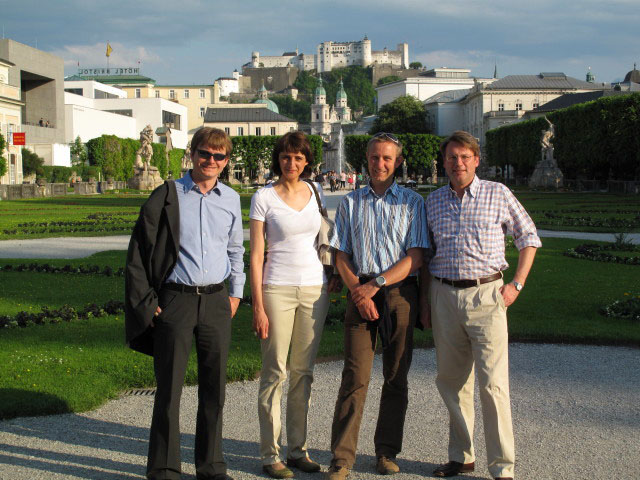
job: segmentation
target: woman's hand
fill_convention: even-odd
[[[256,311],[254,309],[253,316],[253,328],[256,333],[257,337],[261,339],[265,339],[268,337],[269,327],[269,320],[264,310]]]

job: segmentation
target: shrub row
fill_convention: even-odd
[[[68,264],[61,266],[55,266],[44,263],[42,264],[33,263],[29,264],[22,264],[14,265],[8,264],[3,267],[0,265],[0,271],[11,272],[31,272],[61,274],[85,274],[111,276],[124,276],[124,268],[121,267],[116,270],[109,266],[101,267],[97,265],[81,265],[75,266]]]
[[[612,317],[626,319],[637,322],[640,322],[640,296],[631,296],[628,299],[615,301],[612,303],[600,309],[601,314],[607,317]]]
[[[614,217],[602,218],[593,218],[589,216],[579,217],[573,217],[554,214],[546,213],[543,219],[538,220],[538,225],[572,226],[608,227],[619,229],[621,228],[630,230],[635,228],[640,227],[640,217],[636,217],[635,219],[626,219]]]
[[[618,249],[615,244],[602,245],[594,244],[583,244],[568,250],[563,255],[575,258],[585,259],[602,262],[617,263],[631,265],[640,265],[640,256],[619,256],[607,252]],[[632,251],[640,252],[640,246],[635,246]]]
[[[45,306],[41,307],[41,311],[37,313],[22,311],[12,317],[7,315],[0,315],[0,328],[8,328],[25,327],[33,325],[54,324],[64,321],[69,322],[79,320],[84,320],[119,314],[124,311],[124,303],[120,301],[111,300],[100,306],[94,303],[90,304],[79,310],[66,304],[58,309],[51,309]]]
[[[637,133],[640,129],[640,93],[626,95],[610,96],[555,111],[547,116],[555,126],[554,155],[566,178],[584,178],[600,180],[614,179],[627,180],[640,178],[640,137]],[[549,128],[543,117],[491,130],[486,135],[486,152],[488,164],[502,166],[509,164],[514,166],[519,176],[530,176],[541,157],[540,139],[542,130]]]
[[[48,233],[71,233],[94,232],[130,232],[133,228],[135,222],[128,223],[124,222],[123,223],[114,225],[105,225],[101,223],[96,223],[95,225],[60,227],[46,226],[48,227],[26,227],[22,228],[4,229],[1,233],[8,235],[26,234],[25,235]]]

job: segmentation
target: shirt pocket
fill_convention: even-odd
[[[469,243],[468,247],[473,250],[484,255],[495,253],[496,251],[501,249],[504,242],[504,235],[501,224],[489,222],[473,222],[471,225],[469,235],[467,235]]]

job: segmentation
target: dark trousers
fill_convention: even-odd
[[[401,450],[404,424],[408,401],[408,387],[407,376],[412,359],[413,337],[413,328],[418,314],[418,291],[415,283],[389,289],[389,305],[393,328],[389,346],[382,352],[384,380],[374,441],[376,455],[394,458]],[[367,392],[376,344],[378,329],[376,323],[363,319],[349,296],[345,318],[344,352],[345,358],[341,384],[333,418],[331,437],[332,465],[350,468],[354,465],[360,425]]]
[[[222,439],[223,407],[225,398],[226,368],[231,331],[230,304],[226,287],[214,293],[200,295],[192,293],[183,293],[165,289],[160,292],[159,302],[162,312],[155,320],[154,334],[154,367],[157,384],[150,435],[147,469],[147,477],[154,480],[167,479],[179,479],[181,470],[179,412],[182,389],[193,337],[195,333],[198,367],[198,404],[195,443],[195,461],[197,480],[206,479],[216,474],[226,473],[226,466],[222,453]]]

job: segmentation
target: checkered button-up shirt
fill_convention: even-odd
[[[534,224],[530,217],[508,188],[503,184],[482,180],[476,176],[465,192],[461,200],[449,186],[442,187],[427,197],[426,202],[428,224],[433,251],[429,269],[433,276],[452,280],[475,279],[486,277],[508,268],[508,264],[505,257],[505,233],[512,233],[515,245],[519,250],[529,246],[540,247],[541,243]]]
[[[380,197],[368,186],[355,190],[344,197],[336,212],[334,233],[330,242],[333,247],[350,255],[358,276],[365,275],[377,275],[387,270],[405,256],[410,248],[428,248],[429,244],[426,223],[425,206],[422,197],[414,191],[399,186],[394,182]]]

